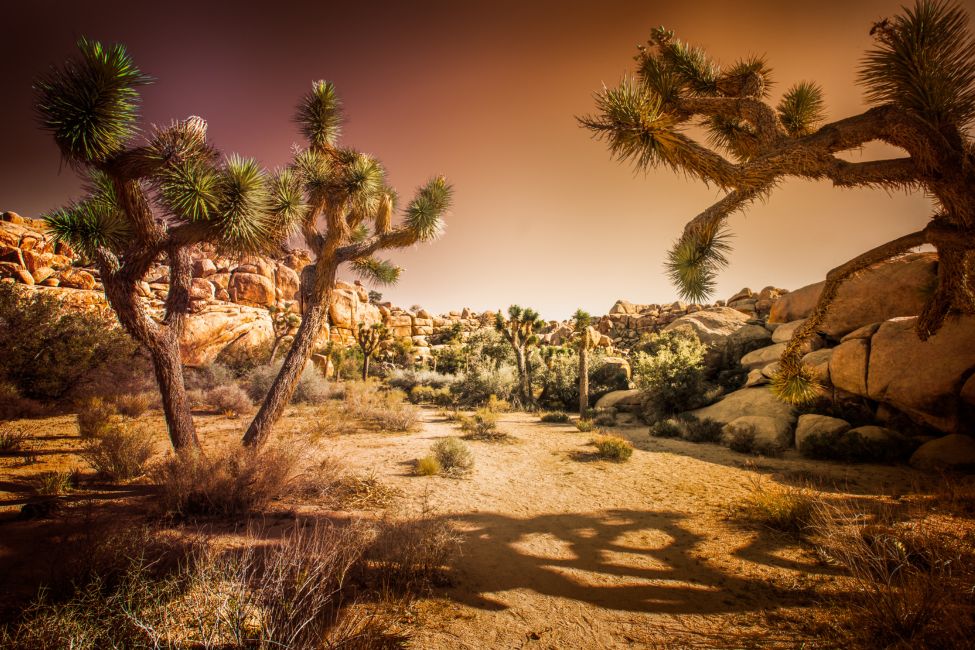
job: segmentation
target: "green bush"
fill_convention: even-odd
[[[432,445],[431,450],[434,456],[439,463],[444,473],[449,474],[460,474],[470,469],[474,463],[473,456],[468,448],[458,437],[447,437],[439,440]]]
[[[541,387],[540,403],[547,408],[573,411],[579,407],[578,352],[570,347],[546,347],[543,356],[544,364],[537,376]],[[604,353],[600,350],[591,350],[589,354],[589,395],[591,400],[608,392],[628,388],[628,383],[624,373],[606,363]]]
[[[641,392],[645,419],[652,421],[702,406],[707,399],[708,386],[705,380],[704,360],[708,348],[690,333],[669,331],[651,335],[645,339],[645,352],[636,353],[633,365],[636,383]]]
[[[723,424],[716,420],[709,418],[700,419],[692,416],[685,416],[682,420],[685,439],[691,442],[698,443],[717,443],[721,441],[723,430]]]
[[[633,446],[629,441],[616,436],[604,435],[595,437],[591,443],[596,447],[599,458],[621,462],[628,460],[631,456],[633,452]]]
[[[457,377],[439,372],[420,369],[393,369],[386,377],[386,382],[390,387],[399,389],[409,394],[417,387],[437,389],[448,388],[457,381]]]
[[[576,429],[581,432],[590,432],[595,430],[596,428],[595,424],[590,420],[580,419],[575,422]]]
[[[498,417],[497,412],[486,408],[479,408],[475,413],[468,417],[463,417],[460,421],[460,428],[469,435],[465,436],[470,439],[495,441],[507,438],[507,434],[497,429],[497,421]]]
[[[507,365],[496,367],[489,362],[483,362],[472,363],[464,374],[458,377],[456,382],[451,386],[451,390],[459,404],[470,406],[484,405],[492,395],[499,399],[508,400],[515,394],[517,386],[516,374],[513,366]]]
[[[560,411],[551,412],[545,413],[540,417],[540,421],[544,423],[567,423],[570,421],[570,417],[567,413]]]
[[[78,410],[77,419],[79,433],[82,438],[91,438],[105,433],[111,428],[114,418],[117,414],[117,410],[114,404],[99,397],[93,397],[80,403]]]
[[[409,399],[413,404],[426,403],[441,406],[447,406],[451,404],[453,399],[453,395],[448,387],[435,388],[431,386],[417,385],[412,388],[409,392]]]
[[[670,419],[659,420],[649,427],[649,435],[654,437],[671,438],[682,437],[682,429],[677,423]]]
[[[142,475],[153,452],[153,438],[150,432],[142,427],[136,427],[126,430],[116,424],[86,442],[82,455],[97,472],[113,480],[128,480]]]

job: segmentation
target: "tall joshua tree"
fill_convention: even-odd
[[[229,252],[259,252],[286,236],[296,212],[288,194],[287,177],[270,179],[254,161],[234,156],[221,159],[206,141],[206,123],[195,116],[152,131],[145,141],[135,146],[140,87],[150,82],[121,45],[106,46],[83,38],[78,43],[81,56],[55,68],[36,83],[36,107],[42,127],[52,135],[64,159],[86,179],[86,197],[45,216],[55,240],[66,242],[97,265],[109,304],[127,332],[150,352],[171,439],[176,450],[194,449],[199,445],[186,396],[178,342],[189,308],[192,277],[189,246],[208,241]],[[152,264],[165,259],[169,264],[170,285],[162,319],[153,318],[137,294],[138,283],[144,280]]]
[[[592,320],[590,314],[580,308],[573,315],[572,345],[577,349],[579,360],[579,412],[581,418],[585,418],[589,408],[589,359],[588,354],[595,346],[597,342],[592,339],[590,324]]]
[[[781,398],[798,404],[812,398],[820,390],[801,361],[802,343],[820,327],[841,283],[865,269],[928,243],[939,253],[938,282],[917,321],[917,335],[923,340],[937,332],[950,312],[975,314],[975,147],[969,130],[975,120],[975,41],[969,32],[967,15],[956,5],[939,0],[919,0],[901,14],[872,26],[875,43],[861,61],[858,78],[872,107],[864,112],[825,124],[824,95],[816,83],[799,82],[789,88],[774,107],[769,101],[770,69],[762,58],[745,58],[726,68],[719,67],[703,50],[690,46],[662,27],[652,30],[649,41],[638,49],[636,76],[595,94],[597,113],[579,120],[622,161],[630,161],[638,168],[666,167],[715,185],[727,192],[720,200],[689,221],[668,255],[667,270],[685,297],[699,301],[712,292],[716,273],[727,264],[728,245],[726,223],[731,215],[770,193],[785,178],[829,179],[835,186],[920,190],[933,198],[936,207],[923,228],[873,248],[830,271],[815,311],[796,332],[784,354],[774,388]],[[906,156],[855,163],[837,155],[877,140],[904,149]],[[697,125],[709,132],[707,146],[686,135],[684,127]]]
[[[506,320],[500,311],[496,315],[496,328],[510,345],[514,351],[519,381],[519,398],[523,406],[529,406],[534,400],[532,392],[530,351],[532,347],[538,345],[539,339],[537,332],[545,324],[536,311],[530,308],[523,308],[517,305],[511,305],[508,310],[508,316]]]
[[[363,355],[362,377],[363,381],[368,380],[370,361],[382,344],[391,337],[387,328],[384,324],[378,323],[367,326],[363,323],[359,323],[355,335],[357,343]]]
[[[442,231],[443,219],[451,201],[452,188],[443,176],[435,177],[419,188],[405,209],[402,222],[397,226],[392,223],[397,194],[386,184],[384,169],[376,159],[354,150],[338,146],[342,120],[341,106],[333,84],[318,80],[300,102],[295,119],[307,141],[307,146],[296,151],[289,169],[289,190],[301,196],[300,233],[316,260],[302,271],[300,293],[303,309],[303,317],[280,372],[244,437],[245,445],[260,445],[267,440],[273,425],[281,416],[294,391],[298,380],[327,321],[328,309],[338,268],[349,263],[357,273],[379,284],[391,284],[399,278],[400,269],[388,261],[375,257],[382,250],[401,248],[436,239]]]

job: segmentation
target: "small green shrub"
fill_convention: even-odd
[[[590,420],[582,419],[578,419],[575,423],[577,430],[581,432],[593,432],[596,428],[595,424]]]
[[[496,412],[485,407],[478,409],[470,417],[463,417],[460,421],[460,428],[469,435],[464,436],[469,439],[495,441],[507,438],[507,434],[498,430],[497,425],[498,416]]]
[[[440,474],[442,470],[442,466],[436,456],[432,455],[429,455],[424,457],[420,458],[415,461],[414,474],[420,476],[427,476]]]
[[[441,467],[444,474],[460,474],[470,469],[474,463],[473,455],[465,444],[457,437],[447,437],[439,440],[432,445],[431,451]]]
[[[633,450],[632,444],[627,440],[616,436],[606,435],[596,436],[591,443],[596,447],[598,456],[603,459],[619,462],[623,462],[627,460],[632,456]]]
[[[641,390],[644,415],[647,420],[654,420],[702,406],[708,392],[705,380],[706,370],[704,364],[707,348],[697,337],[690,333],[681,331],[669,331],[650,335],[642,343],[643,351],[636,354],[633,367],[636,383]]]
[[[671,438],[681,437],[682,433],[682,429],[677,423],[670,419],[656,421],[649,429],[649,435],[654,437]]]
[[[107,433],[111,427],[117,412],[115,405],[99,397],[92,397],[80,404],[77,416],[78,429],[82,438],[92,438]]]
[[[696,443],[716,443],[721,441],[723,429],[722,423],[716,420],[709,418],[700,419],[692,416],[683,418],[684,438],[689,441]]]
[[[418,385],[409,390],[409,401],[415,404],[426,403],[442,406],[447,406],[452,402],[453,396],[449,387],[445,387],[435,388],[431,386]]]
[[[77,476],[76,472],[56,471],[41,473],[35,480],[35,490],[39,495],[48,496],[56,496],[64,494],[71,491],[75,486],[77,482]]]
[[[596,410],[593,420],[597,426],[606,427],[614,426],[616,423],[616,408],[608,408],[606,409],[596,409]]]
[[[24,430],[18,427],[12,425],[0,423],[0,453],[10,453],[19,451],[29,438],[29,434]]]
[[[253,409],[253,404],[245,391],[235,383],[231,383],[212,388],[205,393],[204,400],[217,411],[225,415],[235,417],[248,412]]]
[[[776,457],[781,456],[784,450],[780,445],[773,443],[760,441],[757,437],[756,432],[753,426],[746,426],[742,427],[737,427],[732,431],[728,441],[729,448],[733,451],[740,453],[759,455],[767,457]]]
[[[151,434],[145,427],[133,427],[127,431],[118,425],[112,425],[105,431],[87,442],[81,454],[97,472],[113,480],[127,480],[140,476],[145,472],[147,463],[153,452],[153,439]]]
[[[570,417],[567,413],[560,411],[552,412],[544,413],[539,420],[544,423],[557,423],[561,424],[570,422]]]

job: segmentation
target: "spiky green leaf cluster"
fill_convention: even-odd
[[[335,146],[341,134],[342,118],[341,103],[334,86],[331,82],[321,80],[313,83],[311,91],[303,97],[296,110],[295,121],[313,149],[319,150]]]
[[[122,151],[129,140],[136,133],[139,102],[138,87],[149,83],[149,78],[142,74],[122,45],[103,46],[100,42],[81,38],[78,43],[80,59],[70,60],[37,82],[35,87],[37,94],[36,108],[43,128],[52,134],[64,157],[73,162],[82,163],[96,163],[105,161]]]
[[[668,253],[665,268],[668,276],[678,289],[681,296],[695,302],[703,302],[714,292],[717,273],[729,263],[726,255],[731,249],[729,242],[730,234],[723,224],[715,222],[710,223],[690,229],[677,241]]]
[[[777,107],[779,117],[784,127],[789,134],[795,137],[801,137],[813,132],[815,126],[825,118],[825,105],[822,88],[818,84],[811,82],[799,82],[793,86],[784,94]]]
[[[911,112],[939,128],[950,124],[963,129],[975,118],[975,41],[969,31],[967,14],[956,4],[940,0],[918,0],[913,8],[905,8],[904,13],[875,26],[876,46],[865,54],[859,73],[859,81],[865,85],[868,100],[876,104],[893,104]]]
[[[369,215],[373,214],[379,202],[384,195],[385,185],[385,170],[379,161],[371,156],[350,150],[347,161],[339,169],[333,181],[332,192],[336,195],[349,201],[351,209],[364,215]]]
[[[443,233],[444,223],[444,217],[452,202],[453,189],[444,176],[437,176],[419,188],[407,207],[405,213],[405,222],[408,229],[416,235],[418,241],[424,242],[438,238]]]
[[[192,222],[205,221],[215,218],[220,208],[222,188],[220,173],[216,168],[202,161],[190,160],[182,163],[165,167],[158,178],[159,197],[168,210],[175,215]]]
[[[771,388],[773,392],[778,398],[787,403],[799,406],[808,404],[823,394],[823,389],[815,379],[809,369],[801,363],[795,364],[783,363],[773,378]]]
[[[374,257],[369,257],[360,259],[354,260],[351,265],[354,272],[363,280],[379,285],[386,286],[395,284],[399,279],[402,269],[388,260],[379,259]]]
[[[306,209],[305,198],[298,175],[291,169],[286,168],[276,172],[271,180],[269,211],[276,217],[279,229],[290,235],[304,215]]]
[[[220,174],[220,190],[221,200],[215,221],[218,226],[219,246],[225,250],[242,253],[265,252],[274,240],[275,224],[273,216],[269,214],[270,196],[265,172],[255,160],[234,155],[227,158]]]

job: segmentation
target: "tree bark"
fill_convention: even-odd
[[[362,376],[362,380],[367,382],[368,377],[370,361],[370,357],[368,354],[364,354]]]
[[[588,392],[589,388],[588,373],[588,341],[584,340],[580,346],[579,353],[579,408],[580,418],[585,419],[589,408],[589,399]]]
[[[307,362],[311,356],[313,347],[326,323],[337,266],[332,265],[321,273],[314,273],[314,287],[302,288],[302,304],[306,306],[301,323],[279,373],[275,379],[257,414],[251,423],[243,439],[243,443],[248,446],[259,447],[266,443],[274,424],[279,420],[291,398]],[[306,292],[311,295],[306,298]]]

